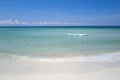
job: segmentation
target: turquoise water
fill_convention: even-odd
[[[64,57],[68,57],[85,56],[93,56],[111,54],[112,52],[112,55],[117,53],[118,54],[119,54],[120,48],[120,28],[80,28],[0,28],[0,56],[4,56],[10,57],[11,55],[17,56],[29,57],[38,58],[53,58],[58,57],[56,58]]]

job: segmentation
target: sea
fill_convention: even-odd
[[[18,26],[10,27],[6,27],[2,26],[4,27],[0,27],[0,60],[14,60],[29,61],[48,62],[120,62],[120,29],[118,26],[117,28],[113,26],[112,27],[106,26],[108,27],[73,27],[75,26],[69,27],[70,26],[65,27],[61,26],[63,27],[54,26],[56,27],[43,27],[45,26],[39,27],[34,26],[30,27],[22,26],[23,27]]]

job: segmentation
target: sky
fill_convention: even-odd
[[[32,25],[41,26],[45,25],[50,26],[56,25],[61,26],[61,25],[66,26],[72,25],[79,26],[93,26],[91,25],[100,26],[119,26],[120,24],[120,0],[0,0],[0,26],[14,26],[19,25],[17,26],[26,25],[30,26]]]

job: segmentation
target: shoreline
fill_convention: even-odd
[[[97,54],[93,55],[89,55],[85,56],[87,55],[82,56],[84,55],[78,56],[71,56],[57,57],[50,57],[52,58],[48,57],[36,57],[32,56],[34,57],[29,56],[25,56],[13,55],[4,54],[0,54],[0,58],[2,58],[0,60],[4,60],[2,61],[6,60],[10,60],[13,61],[11,60],[16,61],[17,60],[21,61],[36,62],[59,62],[57,63],[66,62],[119,62],[120,60],[120,51],[116,52],[110,53],[95,55]]]

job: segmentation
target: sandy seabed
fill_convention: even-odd
[[[0,80],[120,80],[120,63],[118,62],[38,62],[20,61],[13,61],[9,60],[3,61],[4,60],[0,61]]]

